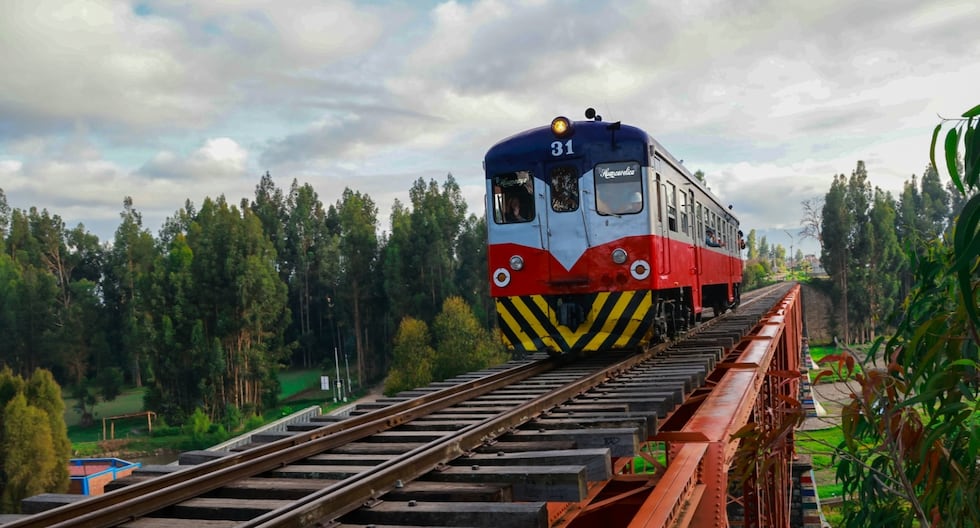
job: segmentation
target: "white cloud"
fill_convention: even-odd
[[[187,180],[199,183],[211,181],[232,180],[247,176],[246,172],[248,157],[247,151],[231,138],[213,138],[207,140],[201,147],[186,157],[182,157],[170,151],[161,151],[136,172],[140,176],[158,180]]]
[[[753,226],[789,226],[798,221],[800,200],[825,193],[833,173],[850,173],[858,159],[866,161],[872,183],[893,190],[926,165],[929,135],[939,115],[954,115],[976,104],[976,79],[980,77],[980,39],[973,39],[980,9],[972,0],[934,4],[905,0],[882,2],[723,1],[614,3],[543,0],[482,0],[429,3],[399,2],[220,0],[200,2],[165,0],[136,5],[112,1],[15,1],[5,3],[0,23],[0,69],[19,74],[0,76],[0,183],[16,206],[36,205],[116,219],[122,197],[132,195],[148,222],[205,196],[250,197],[260,174],[268,170],[283,188],[295,178],[313,184],[325,204],[334,202],[346,186],[372,195],[386,220],[388,206],[419,177],[440,179],[452,171],[474,210],[482,211],[482,156],[493,143],[522,129],[547,124],[557,113],[581,120],[584,108],[594,106],[605,118],[643,127],[694,170],[704,169],[713,188]]]

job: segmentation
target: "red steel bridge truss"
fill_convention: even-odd
[[[801,351],[803,332],[800,288],[797,284],[762,318],[755,328],[732,349],[709,376],[707,384],[688,398],[680,408],[667,417],[652,440],[666,455],[666,463],[650,460],[661,468],[652,474],[631,473],[631,460],[618,460],[617,477],[593,487],[588,500],[574,505],[552,505],[553,525],[580,528],[623,526],[634,527],[789,527],[793,485],[791,466],[794,456],[794,428],[803,413],[799,404]],[[751,429],[749,436],[758,448],[747,452],[739,433]]]

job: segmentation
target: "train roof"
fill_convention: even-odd
[[[618,122],[589,121],[574,121],[572,125],[574,130],[573,134],[558,139],[552,132],[550,125],[542,126],[517,133],[498,142],[489,149],[485,158],[486,163],[491,163],[529,156],[540,156],[541,147],[542,143],[549,144],[553,141],[564,141],[568,139],[590,143],[609,141],[611,132],[610,126],[616,127],[615,136],[617,141],[633,141],[645,144],[649,143],[649,135],[641,129],[630,125],[624,125]]]
[[[499,141],[488,150],[484,162],[484,167],[493,164],[511,164],[528,159],[540,158],[542,145],[549,145],[553,141],[564,141],[568,139],[590,143],[608,142],[612,138],[610,127],[614,127],[616,141],[628,141],[646,145],[652,145],[657,156],[687,178],[731,217],[735,217],[714,193],[694,177],[692,173],[655,139],[642,129],[634,126],[613,122],[586,120],[572,122],[574,134],[561,138],[556,137],[552,131],[550,125],[533,128],[515,134]],[[649,162],[648,156],[641,161]],[[643,154],[649,156],[649,151]]]

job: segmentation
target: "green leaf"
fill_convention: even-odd
[[[971,187],[976,186],[980,177],[980,135],[977,131],[980,122],[974,124],[972,117],[966,128],[964,143],[965,153],[964,159],[965,167],[964,179]]]
[[[938,136],[940,132],[942,127],[942,123],[936,125],[933,132],[931,140],[929,152],[930,156],[930,160],[933,166],[936,167],[935,155],[935,151],[938,139]]]
[[[949,172],[951,179],[955,182],[959,182],[959,176],[957,170],[957,160],[959,136],[958,132],[956,128],[951,128],[948,132],[946,136],[944,148],[948,174]],[[957,187],[961,188],[963,184],[958,184]]]
[[[980,116],[980,105],[978,105],[963,113],[962,116],[964,118],[969,118],[973,117]]]
[[[954,243],[955,259],[952,264],[952,271],[956,272],[965,269],[968,273],[972,263],[972,256],[977,254],[968,249],[975,244],[977,236],[977,228],[980,223],[980,199],[977,194],[969,200],[964,205],[959,217],[956,222],[954,230]],[[968,288],[963,294],[969,293]]]
[[[975,368],[978,366],[976,362],[972,360],[968,359],[958,359],[948,364],[947,367],[948,368],[960,366],[971,368]]]

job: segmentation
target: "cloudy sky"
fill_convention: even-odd
[[[493,143],[519,130],[546,124],[557,114],[580,119],[585,108],[593,106],[607,119],[643,127],[693,170],[705,170],[710,187],[739,213],[744,228],[768,233],[770,242],[800,246],[798,238],[802,200],[824,195],[834,174],[851,172],[859,159],[865,161],[873,184],[894,192],[927,164],[929,139],[939,115],[954,116],[980,103],[980,39],[976,38],[980,8],[975,0],[810,1],[568,1],[550,0],[400,1],[182,0],[140,1],[0,0],[0,184],[13,208],[45,207],[73,226],[81,222],[104,241],[112,239],[125,196],[131,196],[152,233],[188,199],[198,205],[205,197],[250,198],[266,170],[286,190],[293,179],[312,184],[325,204],[335,203],[346,186],[370,194],[379,205],[384,226],[393,199],[407,200],[407,190],[417,178],[442,180],[450,171],[463,188],[472,213],[483,214],[482,156]]]

